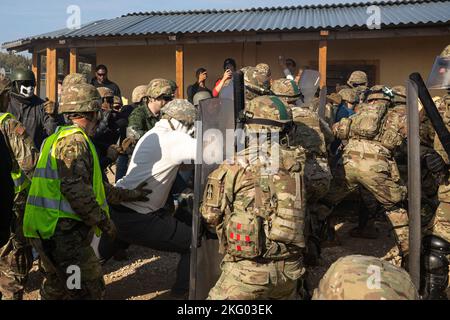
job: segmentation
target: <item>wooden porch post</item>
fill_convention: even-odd
[[[320,82],[320,88],[326,86],[327,68],[327,37],[329,33],[327,30],[321,30],[320,33],[322,40],[319,41],[319,72],[321,77]]]
[[[78,60],[77,49],[75,48],[70,48],[69,59],[69,72],[70,74],[79,72],[78,71]]]
[[[57,52],[56,48],[46,48],[47,55],[46,68],[46,92],[47,98],[51,101],[56,102],[57,100]]]
[[[184,85],[183,87],[184,81],[184,49],[183,45],[177,45],[176,48],[176,81],[178,88],[177,94],[177,98],[184,98]]]
[[[38,51],[34,50],[32,54],[32,71],[34,74],[36,82],[35,91],[35,93],[38,97],[40,93],[40,80],[41,76],[40,61],[40,55]]]

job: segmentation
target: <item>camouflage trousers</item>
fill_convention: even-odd
[[[25,191],[20,193],[16,194],[13,207],[14,215],[11,225],[11,232],[9,240],[0,252],[0,297],[3,299],[11,299],[18,300],[22,299],[24,288],[28,275],[33,263],[32,248],[23,234],[23,217],[27,196],[27,192]]]
[[[304,274],[305,270],[299,259],[292,259],[262,263],[258,263],[251,260],[243,260],[234,262],[230,256],[226,255],[221,265],[222,272],[220,277],[214,287],[210,290],[208,300],[264,300],[268,299],[285,300],[293,300],[298,298],[297,289],[297,283],[299,278]]]
[[[434,216],[427,227],[425,234],[434,235],[439,237],[445,240],[450,243],[450,203],[445,202],[441,202],[438,207]]]
[[[337,205],[350,193],[361,187],[368,191],[386,210],[386,215],[392,226],[399,246],[403,253],[408,252],[408,216],[406,210],[401,208],[401,203],[405,200],[406,194],[406,188],[401,182],[397,166],[394,160],[383,157],[379,157],[372,155],[363,158],[359,155],[356,156],[346,153],[337,168],[328,193],[323,199],[323,203],[328,207]],[[328,210],[326,214],[330,214],[332,210]]]
[[[43,240],[43,246],[47,255],[52,261],[55,267],[58,268],[60,276],[42,259],[41,261],[45,277],[40,291],[41,299],[46,300],[91,300],[102,299],[104,295],[105,287],[101,265],[90,244],[93,237],[93,229],[81,222],[70,219],[59,219],[54,235],[48,240]],[[79,277],[79,287],[75,286],[77,282],[75,277]],[[67,279],[63,278],[64,275]]]

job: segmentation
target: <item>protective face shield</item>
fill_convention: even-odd
[[[22,96],[26,98],[30,98],[31,97],[34,95],[34,83],[30,81],[21,81],[17,83],[18,89],[18,93]]]
[[[429,89],[450,89],[450,59],[437,56],[426,84]]]

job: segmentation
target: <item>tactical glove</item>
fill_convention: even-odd
[[[117,231],[116,227],[114,223],[111,219],[107,218],[105,218],[98,223],[97,226],[101,231],[105,233],[113,240],[117,237]]]
[[[426,155],[425,156],[426,165],[428,169],[432,172],[436,174],[441,173],[445,173],[447,170],[447,165],[439,154],[435,152],[433,152]]]
[[[43,105],[45,113],[51,116],[54,116],[56,113],[56,106],[55,102],[53,102],[48,100],[46,101],[45,101]]]
[[[132,154],[133,149],[136,143],[136,139],[135,139],[131,137],[126,137],[128,138],[124,139],[121,145],[122,151],[125,154]]]
[[[122,149],[120,146],[114,145],[110,145],[107,150],[106,156],[110,159],[113,164],[117,159],[120,153],[123,153]]]
[[[127,202],[138,201],[147,201],[149,200],[148,195],[153,191],[149,189],[144,189],[144,188],[147,184],[147,182],[140,183],[135,189],[131,190],[127,190],[126,200],[123,200]]]

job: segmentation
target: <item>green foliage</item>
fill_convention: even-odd
[[[28,58],[24,56],[11,53],[1,52],[0,53],[0,68],[4,68],[7,73],[12,72],[16,69],[30,69],[31,67],[31,59]]]

